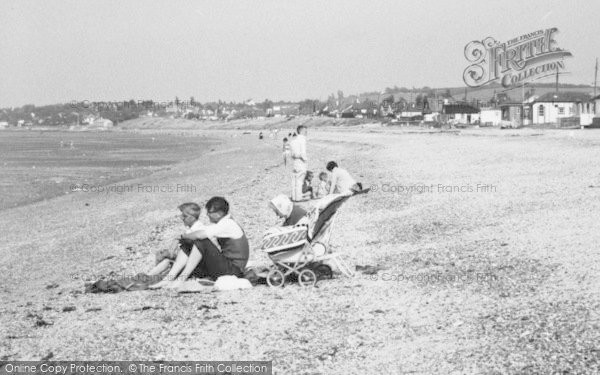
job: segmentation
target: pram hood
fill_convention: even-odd
[[[329,195],[316,202],[314,208],[307,214],[308,218],[308,227],[307,234],[310,241],[315,238],[321,233],[337,212],[341,205],[351,196],[335,194],[333,195]]]

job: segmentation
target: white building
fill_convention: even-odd
[[[480,121],[482,125],[488,125],[497,126],[501,125],[502,121],[502,113],[500,109],[494,108],[482,108],[480,114]]]
[[[94,127],[103,128],[112,128],[114,125],[112,121],[107,119],[102,118],[98,118],[100,119],[96,119],[92,124],[89,124]]]
[[[532,105],[532,124],[539,124],[558,123],[561,119],[570,118],[579,118],[580,125],[587,125],[591,123],[594,115],[594,104],[589,95],[584,93],[572,92],[567,92],[563,93],[548,93],[538,98]]]
[[[455,104],[445,104],[442,109],[442,121],[449,123],[458,124],[471,124],[480,122],[480,110],[472,105],[460,103]]]

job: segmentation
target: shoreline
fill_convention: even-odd
[[[1,186],[3,196],[0,202],[0,211],[16,207],[25,206],[82,190],[102,191],[106,188],[167,169],[183,161],[192,159],[220,146],[222,139],[203,137],[189,137],[182,142],[178,135],[170,134],[166,137],[158,138],[148,135],[119,130],[120,131],[86,132],[51,131],[47,137],[36,132],[14,132],[0,133],[0,141],[4,145],[2,154],[4,161],[2,168],[7,182]]]

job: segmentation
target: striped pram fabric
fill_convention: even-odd
[[[269,229],[263,238],[261,249],[268,253],[291,249],[316,240],[322,241],[326,246],[328,241],[330,233],[332,219],[339,208],[348,198],[347,196],[331,195],[324,198],[307,213],[308,221],[308,226],[303,225],[288,227],[276,227]]]
[[[302,245],[307,242],[307,228],[304,224],[300,226],[282,227],[276,227],[269,229],[263,238],[261,249],[268,253],[294,248]]]

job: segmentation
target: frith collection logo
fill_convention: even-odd
[[[463,80],[469,87],[479,87],[494,82],[498,82],[506,89],[553,74],[565,69],[564,58],[573,56],[570,52],[558,47],[554,37],[558,31],[557,27],[544,30],[540,30],[514,38],[502,44],[491,37],[486,38],[481,41],[473,41],[466,45],[464,52],[466,58],[471,64],[465,70],[463,74]]]

